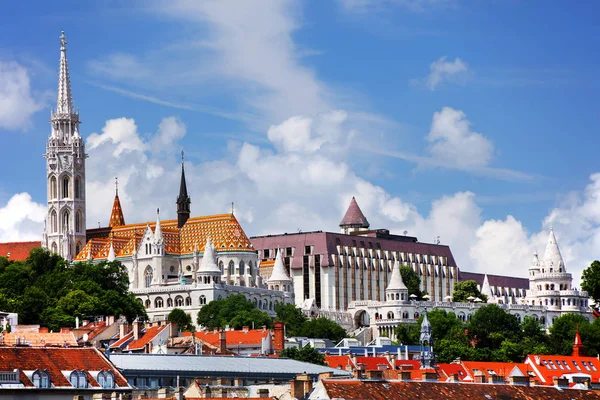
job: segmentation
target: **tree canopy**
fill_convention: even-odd
[[[473,280],[468,280],[455,283],[452,299],[453,302],[469,302],[469,297],[480,298],[483,302],[487,302],[488,299],[486,295],[480,292],[480,291],[477,287],[477,283]]]
[[[400,269],[401,276],[404,283],[407,287],[409,296],[414,294],[418,299],[422,299],[424,293],[420,290],[420,286],[421,280],[417,273],[409,266],[402,266]]]
[[[596,260],[591,263],[591,265],[583,271],[581,281],[581,288],[589,293],[587,294],[594,299],[596,303],[600,303],[600,261]]]
[[[245,326],[263,327],[262,326],[272,327],[272,320],[269,314],[256,308],[252,302],[248,300],[241,294],[237,294],[218,300],[214,300],[203,306],[197,314],[197,320],[198,324],[209,329],[231,327],[235,329],[240,329]]]
[[[347,336],[345,330],[339,324],[324,317],[320,317],[306,321],[302,329],[302,336],[305,336],[309,338],[322,338],[329,339],[337,343],[338,342]]]
[[[119,261],[94,263],[89,262],[70,265],[61,257],[41,248],[33,249],[26,261],[10,261],[0,256],[0,310],[19,313],[19,324],[39,324],[52,330],[58,330],[62,327],[75,327],[75,317],[82,319],[108,315],[124,316],[131,321],[137,317],[147,318],[144,307],[129,291],[129,279],[125,269]]]
[[[191,317],[186,312],[179,308],[175,308],[168,314],[168,319],[170,322],[177,323],[178,329],[181,331],[186,331],[191,332],[195,331],[195,327],[192,323]]]
[[[324,355],[314,348],[309,346],[307,346],[300,349],[293,347],[285,349],[280,353],[281,357],[293,359],[299,361],[307,362],[320,365],[325,365],[324,359]]]
[[[303,333],[303,328],[308,319],[304,315],[301,309],[290,303],[285,304],[283,303],[278,303],[275,308],[276,316],[276,320],[284,323],[286,330],[286,334],[291,337],[298,336],[305,336]]]

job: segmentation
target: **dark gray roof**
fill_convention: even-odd
[[[128,378],[139,376],[177,376],[190,378],[199,377],[234,377],[254,379],[266,379],[289,380],[299,374],[306,373],[312,375],[317,375],[324,372],[333,372],[335,376],[350,376],[349,372],[318,365],[282,358],[248,357],[208,356],[163,354],[110,354],[110,361]]]
[[[488,279],[490,286],[501,287],[506,287],[518,289],[529,289],[529,279],[525,278],[505,276],[496,275],[492,275],[488,274]],[[459,271],[459,281],[475,280],[480,287],[483,283],[485,274],[471,272]]]

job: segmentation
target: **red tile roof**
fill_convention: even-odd
[[[400,381],[362,381],[351,379],[322,379],[322,383],[329,398],[342,398],[346,400],[361,400],[416,399],[425,400],[458,399],[483,400],[496,399],[543,400],[585,400],[600,399],[600,392],[575,390],[559,390],[553,387],[541,386],[500,385],[484,384],[471,384],[412,381],[408,382]]]
[[[509,376],[516,366],[523,375],[527,376],[527,370],[529,369],[526,364],[522,363],[494,362],[461,361],[461,363],[472,379],[476,371],[484,372],[486,380],[492,375],[504,376],[506,381],[508,381]]]
[[[41,247],[40,241],[33,241],[29,242],[14,242],[0,243],[0,257],[6,257],[12,260],[22,261],[27,259],[32,249],[39,247]],[[10,257],[7,256],[10,254]]]
[[[365,370],[369,371],[370,370],[375,370],[392,369],[390,364],[386,357],[377,357],[367,356],[369,357],[361,356],[356,356],[356,367],[359,368],[359,364],[365,365]]]
[[[99,386],[95,378],[97,372],[107,370],[113,371],[116,385],[121,388],[129,388],[126,380],[123,376],[97,349],[91,347],[81,348],[52,348],[18,347],[0,347],[0,365],[3,370],[10,369],[18,369],[24,372],[39,370],[46,370],[50,375],[50,381],[56,387],[73,387],[63,373],[78,370],[86,371],[90,385],[94,387]],[[22,383],[26,386],[33,386],[25,374],[21,373],[20,378]]]
[[[457,375],[460,381],[464,381],[468,377],[467,381],[472,381],[472,377],[462,364],[454,363],[447,364],[439,363],[436,365],[438,372],[440,376],[440,380],[445,381],[449,380],[453,375]]]
[[[119,340],[111,345],[111,348],[120,348],[127,351],[143,350],[147,344],[151,342],[158,335],[166,329],[168,329],[170,325],[168,323],[167,325],[157,326],[152,326],[141,330],[138,340],[133,340],[133,332],[129,333]]]
[[[55,346],[68,346],[75,347],[79,345],[72,332],[65,332],[67,333],[59,332],[52,333],[44,332],[36,332],[18,331],[15,332],[4,334],[2,343],[6,345],[27,344],[34,347]]]
[[[226,335],[226,340],[227,346],[233,346],[238,344],[243,345],[253,345],[260,346],[262,343],[262,339],[266,337],[271,332],[267,329],[250,329],[246,330],[231,330],[225,331]],[[197,338],[214,346],[220,346],[220,332],[212,330],[214,331],[206,331],[194,332]],[[192,334],[189,332],[182,332],[182,335],[187,336]]]
[[[329,367],[339,369],[346,369],[348,364],[353,370],[355,367],[350,356],[328,355],[324,356],[324,361]]]
[[[528,355],[525,361],[526,367],[531,370],[540,378],[541,384],[548,385],[553,385],[553,377],[559,378],[562,377],[570,378],[577,377],[589,377],[592,383],[600,383],[600,361],[594,357],[554,356],[556,355]]]

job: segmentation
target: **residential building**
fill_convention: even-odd
[[[275,350],[274,341],[275,336],[270,330],[265,327],[258,329],[251,329],[247,326],[240,330],[227,329],[221,330],[216,329],[194,332],[182,332],[182,336],[190,336],[194,335],[198,343],[206,343],[212,346],[216,346],[221,350],[227,350],[240,356],[263,355],[273,354]]]
[[[28,241],[24,242],[12,242],[0,243],[0,257],[4,257],[9,260],[16,261],[22,261],[26,260],[30,253],[33,249],[41,246],[41,243],[38,241]]]

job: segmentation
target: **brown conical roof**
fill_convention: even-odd
[[[370,225],[357,203],[353,196],[350,204],[342,220],[339,225],[340,227],[347,226],[359,226],[363,228],[369,228]]]
[[[120,202],[119,197],[117,191],[114,201],[110,218],[109,223],[109,227],[113,227],[125,225],[125,223],[121,205]]]

